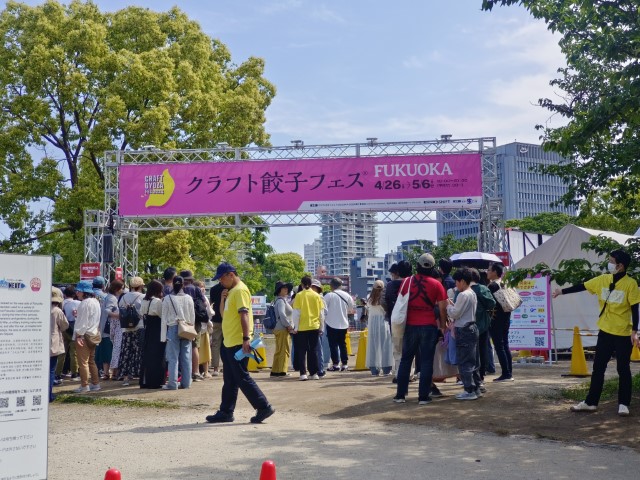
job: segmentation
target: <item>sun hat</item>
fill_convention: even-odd
[[[104,277],[100,276],[97,276],[93,278],[92,283],[93,288],[102,288],[106,285],[106,281]]]
[[[63,303],[64,301],[62,292],[59,288],[55,287],[52,287],[52,296],[51,300],[52,302]]]
[[[293,289],[293,284],[291,283],[287,283],[280,281],[278,281],[275,286],[274,296],[278,296],[280,294],[280,290],[284,287],[286,287],[289,294],[290,293],[291,293]]]
[[[129,283],[130,288],[137,288],[143,286],[144,286],[144,281],[141,277],[137,277],[137,276],[131,279]]]
[[[179,275],[185,280],[193,280],[193,275],[192,271],[188,270],[184,270],[179,273]]]
[[[94,294],[92,282],[87,280],[83,280],[79,282],[78,282],[76,286],[76,291],[85,293],[89,293]]]

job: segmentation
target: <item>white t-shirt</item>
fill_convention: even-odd
[[[335,329],[347,329],[349,326],[348,312],[356,307],[350,295],[342,290],[337,289],[326,294],[324,298],[327,309],[327,313],[325,319],[325,324]]]

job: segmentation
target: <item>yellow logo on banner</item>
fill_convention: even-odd
[[[164,206],[170,199],[175,189],[175,181],[171,176],[168,169],[165,169],[161,175],[151,175],[145,176],[145,193],[149,196],[145,204],[145,207],[157,207]]]

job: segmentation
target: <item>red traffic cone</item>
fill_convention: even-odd
[[[266,460],[268,461],[263,462],[260,476],[258,480],[276,480],[276,467],[274,462],[270,460]]]
[[[121,473],[118,469],[114,468],[110,468],[105,474],[104,480],[121,480]]]

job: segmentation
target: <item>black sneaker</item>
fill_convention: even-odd
[[[398,382],[397,377],[393,377],[392,382],[392,384],[397,384]]]
[[[270,405],[263,409],[258,409],[255,416],[250,418],[250,422],[253,423],[261,423],[266,419],[275,413],[275,409]]]
[[[234,421],[234,417],[233,414],[226,413],[221,411],[217,411],[214,415],[210,415],[205,418],[208,423],[229,423]]]
[[[396,403],[406,403],[406,400],[404,396],[401,396],[397,395],[393,398],[393,402]]]
[[[443,397],[443,395],[442,393],[437,386],[433,385],[431,388],[430,395],[432,397]]]

